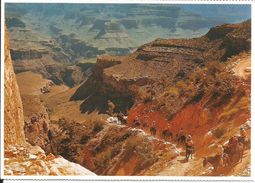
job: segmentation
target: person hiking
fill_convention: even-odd
[[[216,157],[218,155],[219,156],[223,156],[224,152],[224,149],[222,145],[218,145],[216,148],[215,153],[216,151]]]
[[[246,139],[247,137],[246,136],[246,132],[244,128],[240,128],[240,134],[238,138],[238,142],[242,142],[240,143],[245,144]]]
[[[186,144],[186,159],[188,162],[189,158],[190,156],[192,160],[192,155],[194,152],[194,144],[192,138],[192,136],[190,135],[188,135],[186,141],[185,146]]]
[[[232,136],[229,140],[228,145],[225,149],[225,151],[230,157],[231,164],[232,163],[236,163],[242,161],[243,153],[244,149],[244,145],[242,143],[238,142],[238,136]]]
[[[108,108],[107,113],[111,116],[113,116],[114,111],[115,107],[114,103],[112,101],[108,100],[107,102]]]
[[[136,127],[140,127],[141,123],[138,117],[137,115],[133,121],[133,126]]]
[[[157,130],[156,125],[156,121],[154,121],[153,120],[152,125],[150,129],[150,131],[151,135],[156,136]]]
[[[230,163],[230,158],[228,154],[226,153],[225,152],[224,146],[222,145],[218,145],[215,150],[216,154],[215,157],[220,159],[219,162],[219,166],[224,167],[228,166],[229,164],[230,166],[231,161]]]
[[[238,137],[237,136],[233,136],[229,139],[228,143],[228,147],[229,148],[225,149],[229,151],[227,152],[231,157],[235,155],[238,150]]]
[[[229,140],[228,145],[230,146],[232,150],[235,150],[238,144],[238,137],[236,136],[232,136]]]
[[[118,120],[122,123],[120,124],[126,124],[126,120],[124,115],[120,110],[119,113],[117,115]]]

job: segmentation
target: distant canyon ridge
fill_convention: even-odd
[[[14,65],[15,72],[31,71],[40,73],[46,78],[51,80],[56,84],[66,84],[72,87],[82,82],[90,73],[89,68],[93,67],[97,56],[105,54],[116,55],[126,55],[133,52],[141,45],[152,41],[158,38],[189,38],[202,36],[213,26],[225,23],[232,23],[248,19],[249,7],[227,6],[218,7],[206,6],[154,5],[117,5],[110,4],[106,5],[86,4],[70,5],[60,4],[42,4],[38,5],[34,4],[19,4],[6,4],[6,22],[10,35],[10,49]],[[233,14],[233,9],[240,13]]]

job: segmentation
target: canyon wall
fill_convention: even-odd
[[[32,146],[26,142],[24,131],[24,123],[23,108],[20,94],[19,89],[13,68],[10,52],[9,45],[7,29],[5,27],[5,48],[4,52],[5,56],[5,64],[4,87],[4,144],[5,149],[4,152],[4,175],[51,175],[55,176],[57,175],[61,176],[66,175],[96,175],[83,167],[77,164],[67,161],[63,157],[59,156],[55,156],[52,154],[47,154],[38,146]]]
[[[4,87],[4,98],[5,96],[4,105],[4,123],[5,121],[4,128],[4,141],[5,145],[8,144],[24,144],[25,142],[25,137],[23,129],[24,123],[23,113],[23,109],[20,95],[18,86],[16,80],[15,74],[14,72],[10,54],[9,46],[8,35],[6,28],[5,29],[5,41],[4,54],[5,58]]]

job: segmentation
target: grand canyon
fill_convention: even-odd
[[[91,176],[102,175],[129,176],[133,175],[148,176],[251,176],[251,155],[250,151],[251,125],[251,10],[249,5],[218,5],[122,4],[58,4],[6,3],[5,8],[4,89],[4,172],[5,176],[34,175],[76,175]],[[192,158],[186,158],[187,150],[187,142],[191,137],[193,142]],[[231,144],[235,136],[238,140],[236,147]],[[221,146],[222,150],[220,156],[218,150]],[[246,139],[241,139],[243,132]]]

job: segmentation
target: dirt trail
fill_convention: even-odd
[[[216,173],[213,169],[212,165],[209,164],[205,167],[203,167],[203,159],[194,157],[195,158],[191,159],[187,162],[185,158],[185,154],[181,153],[181,155],[176,158],[167,166],[156,175],[163,176],[195,176],[193,175],[202,176],[230,176],[228,175],[237,176],[246,176],[250,175],[250,150],[246,150],[244,153],[242,162],[241,162],[236,165],[232,167],[226,168],[222,168],[218,171]],[[181,152],[181,149],[177,149],[180,150]]]
[[[181,152],[179,156],[172,161],[171,162],[171,163],[156,175],[161,176],[183,176],[192,175],[191,173],[196,169],[198,169],[194,167],[198,167],[202,165],[202,161],[201,159],[197,159],[194,155],[192,159],[189,159],[189,161],[186,160],[185,154],[183,149],[179,148],[177,149]]]
[[[246,78],[249,74],[250,76],[251,68],[251,55],[244,54],[240,55],[240,56],[236,62],[236,66],[233,69],[233,70],[237,76],[239,76],[243,78]]]

